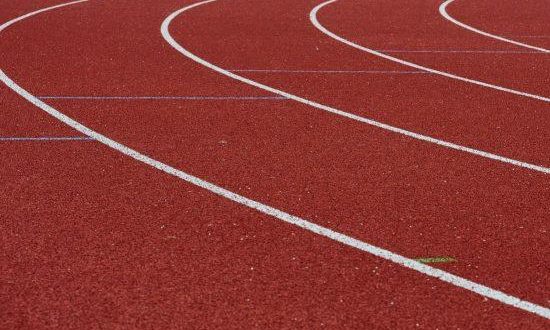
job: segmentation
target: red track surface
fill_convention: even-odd
[[[92,141],[0,142],[3,153],[0,165],[1,204],[0,321],[1,328],[266,328],[331,327],[376,328],[546,328],[549,320],[486,298],[273,219],[167,175]],[[142,153],[245,196],[410,258],[452,255],[458,262],[434,266],[545,307],[550,307],[549,239],[550,183],[548,175],[421,142],[314,109],[290,100],[44,100],[78,121]],[[266,92],[227,78],[182,56],[165,42],[158,29],[167,15],[193,1],[90,1],[48,12],[17,23],[1,33],[2,71],[36,96],[267,96]],[[406,129],[538,165],[550,167],[550,106],[546,103],[428,74],[305,73],[241,72],[243,76],[305,98]],[[210,62],[227,69],[340,70],[413,70],[351,48],[325,36],[312,26],[307,15],[321,0],[281,1],[221,0],[182,14],[170,27],[176,41]],[[361,45],[377,49],[410,50],[515,50],[522,49],[466,31],[441,18],[438,12],[439,1],[374,1],[342,0],[321,11],[319,20],[334,32]],[[391,53],[397,57],[447,72],[549,97],[550,62],[547,54],[521,53]],[[500,23],[487,19],[495,2],[462,0],[449,7],[457,19],[501,35],[550,35],[550,27],[539,14],[550,6],[544,0],[524,2],[522,15],[510,0],[497,7]],[[80,136],[2,85],[0,137]],[[0,20],[5,21],[60,1],[0,1]]]
[[[487,32],[494,33],[536,46],[550,48],[550,38],[548,35],[548,1],[528,0],[522,1],[522,6],[518,7],[516,2],[510,1],[502,1],[498,6],[494,6],[494,2],[489,0],[482,0],[478,1],[461,1],[449,7],[454,17],[464,22],[482,29]]]

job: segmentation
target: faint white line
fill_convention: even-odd
[[[550,35],[519,35],[515,36],[511,36],[513,37],[528,38],[550,38]]]
[[[48,99],[75,100],[283,100],[287,98],[276,96],[38,96],[39,99],[47,100]]]
[[[386,49],[377,49],[376,51],[380,52],[397,53],[464,53],[487,54],[544,54],[538,51],[524,51],[502,50],[408,50]]]
[[[509,39],[480,30],[457,20],[449,15],[446,9],[448,5],[456,0],[448,0],[440,5],[439,10],[440,14],[445,18],[455,24],[463,28],[468,30],[482,35],[491,38],[512,44],[522,47],[532,49],[537,51],[546,53],[550,53],[550,50],[543,48],[534,46],[516,41]],[[495,5],[498,5],[498,2],[495,2]]]
[[[80,136],[76,137],[0,137],[0,141],[16,141],[14,142],[21,141],[91,141],[95,140],[91,137],[85,136]]]
[[[227,70],[233,72],[241,72],[280,73],[310,73],[345,74],[349,73],[350,74],[427,74],[427,72],[418,70],[414,71],[408,71],[386,70],[299,70],[277,69],[237,69],[233,70]]]

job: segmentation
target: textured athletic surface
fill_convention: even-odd
[[[409,258],[451,257],[455,261],[431,265],[544,307],[550,308],[549,248],[550,180],[545,174],[415,140],[285,99],[222,75],[181,55],[164,40],[159,29],[167,15],[195,1],[90,1],[49,11],[17,23],[0,33],[1,69],[20,85],[55,108],[87,126],[153,158],[242,195]],[[550,326],[547,319],[448,284],[279,221],[160,172],[93,141],[70,140],[0,141],[1,235],[0,244],[0,328],[309,328],[542,329]],[[304,98],[411,131],[545,167],[550,167],[550,104],[416,70],[354,49],[322,34],[310,22],[309,13],[321,0],[219,0],[181,14],[169,28],[175,40],[200,57],[227,70],[268,70],[238,72],[242,76]],[[319,11],[319,21],[333,32],[356,43],[423,66],[546,97],[550,96],[550,57],[464,30],[439,16],[439,1],[375,1],[341,0]],[[547,48],[550,27],[542,13],[550,8],[546,0],[527,0],[518,8],[512,0],[498,2],[461,0],[448,7],[454,17],[474,27]],[[0,137],[82,137],[4,86],[0,86]],[[61,1],[0,1],[2,22]]]

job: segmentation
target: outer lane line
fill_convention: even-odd
[[[460,76],[450,73],[433,69],[394,57],[367,47],[362,46],[337,35],[325,27],[318,21],[317,14],[320,9],[330,4],[334,3],[339,0],[328,0],[315,7],[310,13],[310,20],[315,27],[323,33],[332,38],[340,42],[357,49],[388,60],[421,70],[469,83],[513,94],[538,100],[546,102],[550,102],[550,98],[543,96],[528,93],[488,83]]]
[[[482,35],[491,38],[516,45],[522,47],[532,49],[537,51],[546,53],[550,53],[550,50],[540,47],[538,47],[516,41],[509,39],[480,30],[457,20],[448,14],[447,9],[448,6],[456,0],[448,0],[444,2],[439,6],[439,11],[442,16],[446,19],[455,24],[463,28],[468,30]]]
[[[297,96],[286,92],[260,83],[236,74],[215,65],[199,57],[183,47],[170,35],[169,28],[170,23],[175,17],[192,8],[213,2],[218,0],[206,0],[181,9],[173,13],[166,18],[162,24],[161,28],[161,32],[165,40],[174,48],[185,56],[208,68],[231,78],[264,90],[327,112],[332,113],[353,120],[406,136],[415,139],[463,152],[517,166],[547,174],[550,174],[550,168],[532,164],[476,149],[431,137],[379,122],[372,119],[353,114]]]
[[[124,154],[161,171],[179,178],[192,184],[205,189],[220,196],[306,230],[379,257],[443,281],[528,312],[550,319],[550,309],[546,308],[463,278],[394,253],[316,224],[240,195],[191,175],[147,156],[107,137],[85,126],[55,109],[34,96],[10,79],[1,69],[0,78],[8,87],[27,100],[47,113],[80,132]],[[88,1],[87,0],[76,1],[42,9],[11,20],[0,26],[0,32],[14,23],[43,12],[65,6]],[[202,2],[188,6],[177,12],[182,12],[213,0]],[[163,21],[163,26],[168,27],[170,20]],[[172,18],[178,15],[171,14]]]

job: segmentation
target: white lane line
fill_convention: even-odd
[[[444,2],[439,6],[439,11],[442,16],[446,19],[455,24],[463,28],[468,30],[482,35],[491,38],[512,44],[522,47],[532,49],[537,51],[546,53],[550,53],[550,50],[540,47],[538,47],[516,41],[509,39],[480,30],[457,20],[448,14],[447,9],[448,6],[456,0],[448,0]],[[495,2],[495,5],[498,5],[498,2]]]
[[[0,78],[8,87],[33,104],[64,123],[82,133],[124,154],[159,170],[179,178],[192,184],[205,189],[220,196],[306,230],[379,257],[443,281],[528,312],[550,319],[550,309],[546,308],[463,278],[386,250],[316,224],[240,195],[196,177],[151,158],[109,138],[85,126],[55,109],[34,96],[10,79],[1,69]],[[61,5],[50,7],[22,16],[26,18],[45,11],[76,3],[88,1],[89,0],[81,0]],[[24,18],[19,17],[0,26],[0,31]],[[184,8],[175,13],[190,9],[213,0],[208,0]],[[162,23],[167,28],[171,19]],[[168,17],[173,19],[178,14],[173,14]]]
[[[417,69],[422,70],[450,78],[501,91],[539,100],[546,102],[550,102],[550,98],[538,95],[528,93],[496,85],[491,84],[476,80],[459,76],[446,72],[440,71],[403,60],[369,48],[359,45],[341,37],[330,31],[319,22],[317,16],[319,10],[324,7],[339,0],[329,0],[322,3],[315,7],[310,13],[310,20],[315,27],[328,36],[347,45],[352,47],[379,57]]]
[[[169,31],[169,25],[174,18],[185,11],[198,6],[213,2],[218,0],[208,0],[196,3],[191,6],[183,8],[173,13],[164,20],[161,27],[161,32],[166,41],[174,48],[185,56],[204,66],[231,78],[267,91],[310,106],[318,109],[386,130],[426,142],[467,153],[521,167],[547,174],[550,174],[550,168],[532,164],[494,154],[484,151],[460,145],[410,131],[383,123],[364,117],[350,113],[318,103],[251,80],[219,67],[199,57],[183,47],[172,37]]]
[[[0,141],[8,142],[12,141],[14,142],[37,141],[91,141],[95,140],[91,137],[87,136],[79,136],[71,137],[67,136],[57,137],[50,137],[46,136],[36,137],[1,137],[0,135]]]
[[[285,100],[286,98],[278,96],[38,96],[39,99],[45,100],[49,99],[68,100]]]
[[[272,73],[311,73],[344,74],[401,74],[427,74],[427,72],[418,70],[412,71],[385,70],[299,70],[277,69],[236,69],[234,70],[226,70],[232,72],[245,72]]]

